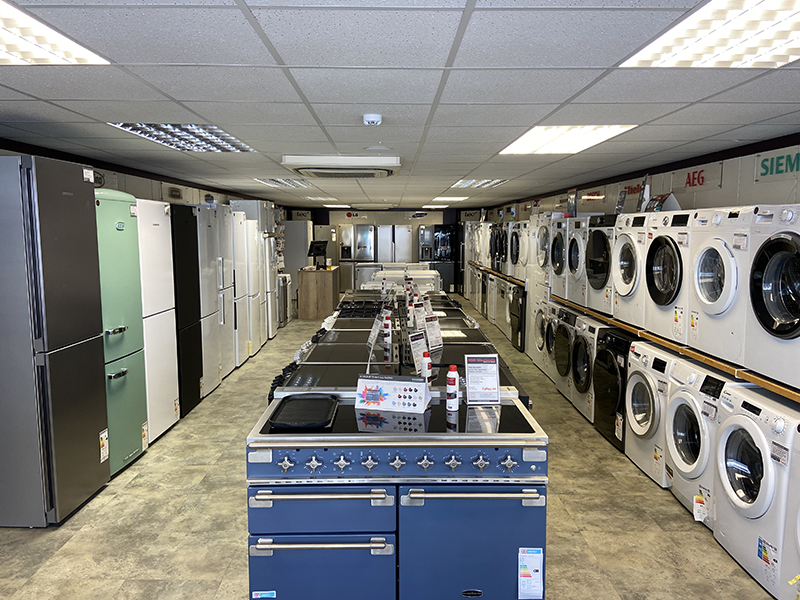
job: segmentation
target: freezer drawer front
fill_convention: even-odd
[[[241,366],[249,357],[248,347],[250,339],[249,309],[248,305],[250,301],[249,295],[236,300],[234,308],[235,312],[235,331],[236,367]]]
[[[220,331],[221,363],[221,377],[223,378],[230,374],[235,368],[235,351],[236,343],[233,287],[222,290],[222,307]]]
[[[197,231],[197,217],[192,206],[171,205],[172,217],[171,221],[172,231],[174,286],[177,327],[181,330],[193,325],[199,320],[201,315],[200,302],[200,286],[199,255]]]
[[[184,418],[201,400],[201,387],[203,375],[202,336],[201,323],[198,322],[178,332],[178,352],[180,417]]]
[[[141,350],[131,355],[117,360],[106,365],[106,390],[108,411],[110,472],[114,475],[133,461],[146,449],[148,443],[147,430],[147,412],[144,350]]]
[[[396,541],[394,535],[380,534],[361,534],[357,535],[305,536],[250,536],[249,541],[249,566],[250,598],[285,598],[294,599],[331,598],[353,600],[394,600],[396,596]],[[259,550],[276,546],[288,549]],[[427,563],[426,574],[431,566]]]
[[[202,397],[206,396],[219,386],[221,379],[222,366],[221,363],[221,340],[220,313],[216,312],[211,315],[201,320],[202,338],[202,358],[203,364]]]
[[[144,319],[144,345],[147,403],[148,436],[151,443],[177,422],[180,416],[177,352],[177,341],[175,329],[175,314],[173,309]]]
[[[106,362],[111,362],[143,348],[142,305],[138,234],[138,217],[132,215],[132,208],[137,207],[135,203],[98,198],[96,202],[96,211],[101,287],[105,358]]]
[[[361,532],[393,532],[396,525],[396,487],[375,485],[371,486],[282,486],[269,488],[256,486],[248,488],[248,508],[249,532],[258,534],[289,533],[307,533],[324,532],[328,533]]]
[[[399,589],[401,598],[419,600],[467,597],[469,591],[482,592],[482,598],[514,599],[521,598],[539,599],[544,588],[544,554],[546,538],[546,494],[544,486],[479,486],[419,485],[399,488]],[[540,571],[520,568],[520,549],[542,549]],[[523,500],[517,498],[524,490],[532,490],[526,494],[539,499]],[[430,574],[433,566],[436,575]],[[492,497],[480,497],[487,493]]]

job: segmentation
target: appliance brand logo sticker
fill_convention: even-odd
[[[254,600],[265,599],[273,599],[278,597],[276,591],[254,591],[251,596]]]

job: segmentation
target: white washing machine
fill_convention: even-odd
[[[751,246],[748,242],[750,229],[754,215],[754,206],[729,209],[706,209],[695,212],[692,227],[690,254],[692,258],[688,328],[688,345],[715,357],[740,365],[744,363],[745,341],[745,323],[749,304],[747,280],[749,271]]]
[[[576,408],[590,423],[594,423],[594,413],[593,366],[597,351],[597,345],[598,337],[607,329],[612,328],[605,323],[584,315],[580,315],[576,318],[575,337],[572,348],[571,365],[572,391],[570,399],[572,403]]]
[[[536,332],[537,314],[543,308],[542,301],[547,299],[547,290],[546,286],[539,284],[531,284],[531,279],[529,275],[527,294],[526,313],[526,339],[525,352],[536,364],[536,360],[540,360],[535,357],[543,351],[543,346],[537,347],[538,333]],[[530,275],[534,267],[528,264],[528,271]],[[543,345],[543,332],[541,338]]]
[[[509,248],[510,228],[512,223],[500,222],[502,223],[498,223],[498,255],[499,265],[497,271],[505,275],[508,275],[510,262],[509,257]]]
[[[628,361],[628,378],[625,401],[625,422],[626,430],[625,453],[642,471],[663,488],[669,487],[665,464],[666,429],[665,420],[667,402],[670,392],[670,375],[676,360],[676,355],[660,347],[643,342],[634,342],[631,346]]]
[[[567,225],[568,219],[564,217],[554,217],[551,224],[550,255],[551,274],[550,276],[551,294],[563,299],[567,299],[567,256],[568,234]]]
[[[545,324],[545,338],[544,351],[542,357],[542,371],[554,382],[558,381],[559,377],[555,361],[555,350],[556,332],[559,325],[559,312],[561,307],[548,300],[546,301],[547,317]]]
[[[552,219],[552,213],[540,213],[537,218],[535,227],[531,228],[531,232],[529,265],[534,267],[532,272],[531,281],[535,284],[540,284],[548,287],[548,294],[550,283],[550,227]]]
[[[528,319],[529,327],[527,334],[526,353],[537,367],[544,371],[543,364],[543,356],[545,352],[545,343],[547,331],[547,325],[549,318],[549,304],[546,298],[540,297],[529,300],[528,306],[530,310]]]
[[[618,216],[615,228],[615,238],[612,256],[612,278],[614,289],[614,297],[613,314],[616,319],[637,327],[645,327],[645,297],[647,293],[644,277],[644,270],[648,215],[643,213]]]
[[[586,307],[613,317],[613,280],[611,276],[612,252],[614,245],[617,215],[597,215],[590,218],[586,246],[586,256],[585,263],[587,284],[586,289]]]
[[[588,235],[589,216],[575,217],[568,219],[567,230],[568,235],[567,252],[567,300],[581,306],[586,306],[587,281],[586,274],[586,247]]]
[[[497,297],[495,309],[495,323],[498,328],[510,341],[512,337],[511,316],[511,287],[514,285],[504,280],[496,278],[497,293]]]
[[[751,260],[749,274],[749,305],[745,326],[746,343],[744,357],[744,366],[769,377],[796,387],[800,387],[800,369],[798,365],[797,354],[800,349],[800,282],[800,205],[787,205],[779,207],[759,207],[750,230]]]
[[[645,315],[645,328],[649,331],[680,344],[686,344],[688,339],[688,309],[691,265],[690,242],[693,212],[689,211],[651,213],[648,223],[646,260],[645,265],[645,280],[647,289]]]
[[[556,369],[555,378],[556,388],[564,397],[571,401],[571,381],[572,351],[575,335],[575,326],[577,318],[577,313],[570,309],[558,306],[557,311],[557,323],[555,328],[552,358]]]
[[[672,493],[695,517],[709,528],[713,527],[714,471],[717,425],[720,398],[724,387],[742,385],[723,373],[684,357],[679,357],[670,375],[671,388],[666,411],[666,469]]]
[[[790,473],[794,442],[800,422],[800,415],[795,407],[760,388],[737,387],[724,390],[721,399],[720,416],[716,441],[714,536],[728,553],[773,596],[777,596],[782,584],[782,568]]]
[[[796,600],[800,592],[800,542],[800,430],[795,434],[790,465],[787,512],[783,551],[783,558],[781,564],[780,586],[778,596],[779,600]]]
[[[529,223],[525,221],[513,223],[509,244],[510,248],[510,263],[511,267],[509,275],[519,280],[525,281],[527,274],[527,267],[529,255]]]
[[[491,324],[496,324],[497,304],[498,289],[497,282],[498,280],[496,276],[490,274],[486,274],[487,283],[486,288],[486,299],[487,313],[486,317]]]

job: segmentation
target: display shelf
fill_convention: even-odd
[[[519,285],[524,287],[526,284],[526,282],[503,274],[486,267],[480,265],[471,261],[468,261],[468,264],[480,270],[491,274],[497,277],[507,281],[514,284]]]

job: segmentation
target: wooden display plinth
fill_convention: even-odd
[[[337,306],[339,301],[339,266],[334,266],[330,270],[302,269],[298,270],[298,318],[302,320],[322,320],[331,314]]]

